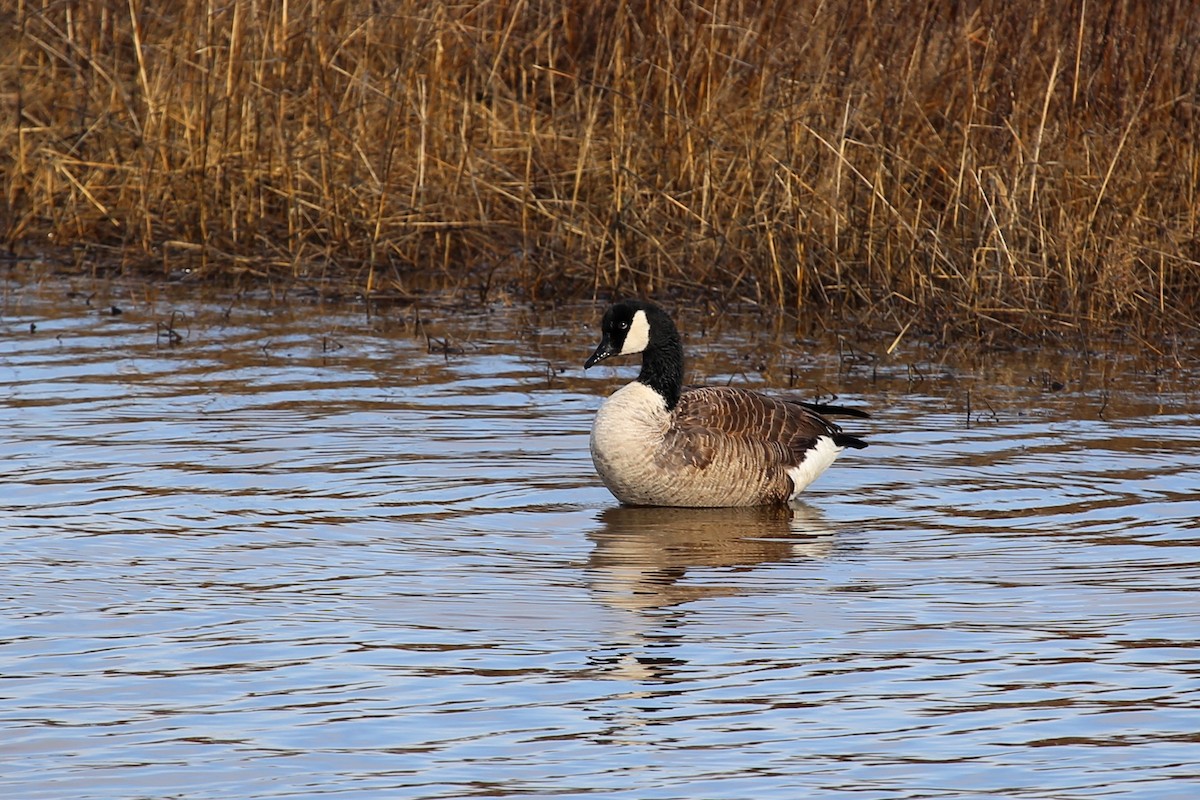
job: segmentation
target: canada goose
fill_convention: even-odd
[[[708,507],[764,505],[790,502],[831,464],[845,447],[862,448],[867,444],[825,419],[821,413],[866,417],[863,411],[778,398],[735,387],[683,387],[683,348],[675,325],[663,309],[649,302],[629,300],[612,304],[603,317],[601,343],[583,365],[585,369],[612,356],[642,353],[642,367],[637,379],[615,392],[600,406],[591,431],[590,449],[598,475],[618,500],[628,505]]]

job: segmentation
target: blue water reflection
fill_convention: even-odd
[[[25,798],[569,797],[1192,798],[1200,677],[1200,430],[1188,379],[1172,388],[1139,380],[1048,395],[1032,381],[979,375],[992,412],[966,420],[961,374],[911,387],[902,373],[840,371],[833,358],[811,357],[799,383],[838,388],[843,401],[873,406],[869,450],[842,458],[794,512],[637,510],[617,507],[592,474],[586,435],[599,398],[629,370],[580,375],[593,309],[565,309],[544,337],[526,309],[439,318],[462,352],[438,352],[399,309],[382,318],[349,308],[237,304],[133,304],[118,318],[34,290],[10,293],[0,321],[0,518],[8,548],[1,570],[0,770],[10,796]],[[745,380],[737,335],[701,347],[695,368],[713,378]],[[182,306],[189,336],[173,347],[158,340],[156,324]]]

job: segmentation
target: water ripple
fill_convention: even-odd
[[[591,340],[592,308],[543,326],[520,310],[425,321],[454,330],[462,352],[436,352],[404,315],[365,317],[354,310],[194,303],[135,306],[108,317],[74,302],[14,292],[0,318],[1,520],[10,547],[1,568],[0,770],[12,797],[45,798],[583,797],[1095,798],[1191,798],[1200,682],[1200,521],[1200,443],[1193,395],[1139,382],[1049,396],[1034,382],[983,385],[991,400],[984,415],[961,406],[963,372],[914,391],[899,372],[865,375],[814,356],[798,377],[874,407],[869,450],[845,456],[794,511],[620,509],[593,477],[587,434],[599,398],[627,369],[581,378],[577,365]],[[747,343],[731,335],[700,353],[698,372],[738,377]],[[161,337],[173,310],[186,338],[172,346]]]

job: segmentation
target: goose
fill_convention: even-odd
[[[603,316],[600,343],[584,365],[585,370],[610,357],[642,353],[642,368],[637,378],[608,397],[597,411],[590,437],[590,450],[597,473],[610,492],[623,504],[637,506],[722,507],[789,504],[847,448],[864,448],[867,443],[827,420],[822,414],[867,417],[862,411],[830,405],[778,398],[738,387],[683,387],[684,363],[682,341],[673,320],[660,306],[644,300],[624,300],[609,307]]]

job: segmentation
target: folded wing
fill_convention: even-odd
[[[781,399],[734,387],[695,387],[684,390],[675,411],[675,421],[662,450],[673,460],[699,468],[705,468],[716,459],[721,458],[786,468],[800,462],[821,436],[829,436],[838,446],[865,447],[861,440],[843,433],[839,427],[825,419],[803,402]]]

